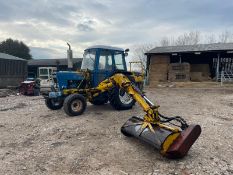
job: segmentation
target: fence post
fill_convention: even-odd
[[[219,64],[220,54],[218,53],[217,63],[216,72],[216,80],[218,83],[219,73]]]
[[[221,86],[223,86],[224,73],[225,72],[221,71]]]

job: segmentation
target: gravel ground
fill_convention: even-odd
[[[143,115],[143,112],[137,104],[132,110],[124,111],[114,111],[109,104],[102,106],[94,106],[89,104],[86,111],[82,116],[76,117],[67,117],[62,110],[52,111],[46,108],[42,97],[11,96],[0,99],[0,174],[123,174],[165,174],[179,174],[183,175],[196,174],[233,174],[233,90],[209,89],[187,89],[165,88],[163,89],[147,89],[147,96],[153,101],[161,105],[160,111],[164,114],[169,115],[181,115],[190,123],[197,123],[201,125],[203,131],[197,142],[193,145],[188,154],[185,158],[178,160],[170,160],[161,156],[157,150],[155,150],[150,146],[133,138],[126,138],[120,132],[120,128],[125,121],[131,116],[136,115]]]

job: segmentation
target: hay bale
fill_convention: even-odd
[[[210,73],[210,71],[209,64],[191,64],[191,68],[190,71],[193,72],[201,72]]]
[[[186,73],[172,73],[168,75],[168,77],[169,81],[176,82],[183,82],[190,81],[190,75]]]
[[[168,79],[168,66],[170,62],[170,56],[166,55],[153,55],[150,60],[149,75],[149,82],[150,86],[155,86],[159,83],[156,82],[166,82]]]
[[[191,72],[194,80],[195,79],[197,79],[192,81],[202,81],[209,80],[210,78],[210,69],[209,64],[192,64],[191,67],[190,73]],[[197,76],[197,72],[201,72],[202,76],[200,77],[200,73],[198,73],[199,75],[198,74]]]
[[[191,81],[203,81],[203,77],[202,72],[190,72],[190,75]]]
[[[150,65],[150,72],[167,72],[168,70],[168,64],[152,64],[154,65]]]
[[[190,64],[188,63],[173,63],[169,65],[169,72],[190,72]]]
[[[167,79],[168,68],[168,64],[151,64],[150,67],[150,72],[149,81],[167,81],[168,77]]]
[[[170,62],[170,56],[166,55],[153,55],[150,60],[150,64],[169,64]]]
[[[190,81],[190,64],[188,63],[173,63],[169,65],[168,77],[169,81],[180,81],[178,82],[186,81]]]

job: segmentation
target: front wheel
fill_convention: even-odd
[[[110,103],[115,109],[120,110],[127,110],[132,108],[135,103],[135,100],[128,94],[123,90],[125,89],[121,89],[117,87],[116,87],[112,89],[109,94],[109,99]]]
[[[50,109],[53,110],[58,110],[62,108],[63,104],[63,100],[59,99],[54,99],[46,98],[45,101],[46,106]]]
[[[79,94],[73,94],[69,95],[69,96],[65,98],[64,105],[64,110],[67,115],[72,116],[76,116],[80,115],[85,111],[87,104],[85,97]]]

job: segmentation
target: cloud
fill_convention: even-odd
[[[33,59],[39,59],[54,58],[66,58],[66,55],[59,52],[53,49],[46,48],[36,47],[31,47],[30,49],[31,51],[32,56],[33,54]]]
[[[63,57],[66,53],[67,47],[65,42],[70,42],[75,54],[80,57],[84,49],[90,45],[101,44],[107,44],[127,48],[139,43],[153,43],[158,41],[165,36],[175,36],[193,30],[197,30],[206,33],[218,33],[225,30],[233,30],[233,15],[232,11],[233,5],[233,0],[198,0],[194,1],[188,0],[128,0],[118,0],[117,2],[112,0],[94,0],[90,1],[82,0],[71,0],[67,1],[61,0],[43,0],[37,1],[19,0],[12,0],[10,1],[0,1],[0,41],[10,37],[14,39],[22,40],[31,47],[32,54],[34,58],[50,58]]]
[[[79,31],[84,32],[89,32],[94,30],[93,26],[95,23],[95,21],[91,20],[86,20],[88,21],[83,21],[83,22],[78,24],[77,27]]]

